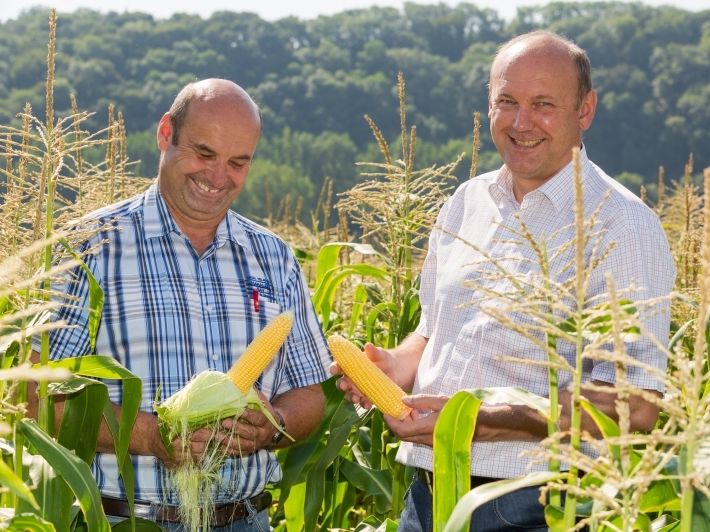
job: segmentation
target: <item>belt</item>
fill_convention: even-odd
[[[425,469],[417,468],[417,478],[423,483],[431,490],[434,485],[434,477],[433,473]],[[470,488],[472,489],[485,484],[496,481],[501,480],[500,478],[485,477],[477,476],[470,476]]]
[[[266,509],[271,505],[272,497],[270,492],[263,492],[253,497],[242,501],[215,506],[211,521],[213,526],[221,527],[233,522],[241,520],[249,516],[248,502],[259,512]],[[155,504],[137,501],[134,505],[134,516],[166,523],[180,523],[179,507]],[[120,499],[102,497],[102,505],[106,514],[117,517],[130,517],[130,511],[127,501]]]

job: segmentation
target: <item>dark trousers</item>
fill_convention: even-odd
[[[523,531],[534,532],[542,532],[548,530],[544,517],[544,508],[539,502],[539,487],[535,486],[518,490],[495,499],[481,506],[473,513],[470,528],[471,532]],[[433,524],[432,497],[429,487],[419,479],[415,477],[405,497],[405,505],[399,521],[398,531],[405,532],[431,532]]]

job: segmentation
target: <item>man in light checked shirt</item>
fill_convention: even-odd
[[[102,229],[82,247],[86,250],[106,241],[84,259],[104,290],[105,299],[95,353],[112,356],[143,380],[143,396],[129,446],[135,477],[136,516],[156,521],[165,530],[182,530],[177,498],[166,479],[166,468],[187,459],[177,444],[171,457],[160,439],[153,403],[158,388],[164,398],[180,390],[193,375],[208,369],[226,372],[252,339],[272,319],[284,310],[294,311],[294,327],[274,362],[267,368],[257,383],[265,406],[296,441],[304,439],[318,424],[324,412],[324,397],[319,383],[326,379],[330,356],[298,264],[286,243],[266,229],[229,210],[244,185],[261,132],[261,118],[257,106],[242,88],[227,79],[207,79],[186,86],[157,124],[157,145],[161,153],[157,179],[145,193],[88,215]],[[264,487],[281,480],[281,470],[272,449],[289,444],[260,411],[247,409],[240,418],[223,420],[223,430],[235,429],[238,438],[229,439],[227,458],[214,494],[214,530],[268,532],[271,497]],[[75,281],[65,285],[72,304],[62,307],[56,318],[76,326],[51,333],[50,354],[55,359],[90,354],[87,331],[88,283],[80,268]],[[107,516],[127,518],[130,510],[119,478],[110,431],[103,425],[93,466]],[[201,456],[212,433],[202,428],[192,434],[188,452],[195,460]],[[115,403],[121,397],[117,386],[108,381],[110,397]]]
[[[509,329],[481,310],[482,288],[500,292],[506,290],[505,281],[491,278],[488,259],[494,258],[514,276],[536,275],[531,247],[514,242],[521,218],[535,237],[546,241],[550,254],[574,238],[572,149],[580,146],[586,216],[602,204],[596,223],[601,235],[599,254],[609,253],[591,274],[586,294],[596,305],[607,292],[605,273],[612,273],[617,290],[634,288],[623,295],[640,301],[666,297],[674,284],[675,268],[665,235],[655,214],[631,193],[608,176],[588,159],[581,138],[593,121],[598,97],[592,88],[589,59],[582,49],[556,34],[535,32],[517,37],[500,47],[490,70],[489,111],[491,136],[505,164],[498,170],[484,174],[460,186],[442,208],[430,238],[428,254],[421,274],[421,319],[417,330],[396,348],[388,351],[367,344],[366,354],[404,389],[413,393],[404,401],[416,410],[410,419],[402,421],[386,416],[389,425],[402,441],[397,460],[419,469],[407,494],[398,529],[407,532],[432,530],[431,484],[433,431],[438,413],[452,394],[461,389],[518,386],[543,397],[548,395],[548,368],[502,360],[500,355],[545,362],[546,354],[529,340]],[[482,406],[477,420],[472,448],[471,486],[523,475],[535,469],[546,469],[546,464],[530,464],[530,458],[521,453],[535,449],[547,433],[546,421],[527,406]],[[537,486],[507,494],[475,510],[471,520],[471,531],[547,530]],[[665,345],[669,329],[669,302],[666,298],[641,315],[645,337],[626,345],[627,353],[644,363],[663,371],[667,360],[650,336]],[[631,430],[648,430],[655,424],[659,408],[635,395],[630,397]],[[608,388],[615,382],[615,368],[611,362],[584,360],[583,379]],[[664,384],[640,367],[627,367],[627,381],[633,385],[660,395]],[[570,375],[562,372],[560,385],[562,410],[560,430],[570,428]],[[616,417],[614,392],[583,391],[585,396],[608,415]],[[337,382],[351,402],[372,406],[345,376]],[[574,365],[574,345],[559,343],[558,352]],[[571,257],[563,255],[551,267],[561,276],[574,274],[561,268]],[[599,436],[597,426],[589,419],[584,419],[582,429]],[[335,363],[330,372],[341,373]]]

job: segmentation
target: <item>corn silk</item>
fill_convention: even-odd
[[[248,406],[260,410],[279,431],[283,430],[263,404],[253,386],[245,396],[230,380],[225,373],[210,370],[202,372],[191,379],[183,388],[161,403],[156,403],[154,408],[158,416],[160,437],[169,453],[173,454],[173,441],[179,437],[182,455],[188,456],[191,433],[205,427],[213,430],[213,437],[200,459],[196,461],[188,459],[184,460],[176,467],[168,470],[168,481],[176,493],[180,503],[179,510],[181,521],[187,531],[209,530],[214,506],[214,491],[221,479],[218,471],[227,457],[227,448],[234,438],[239,438],[233,431],[224,431],[220,423],[222,419],[239,417]]]

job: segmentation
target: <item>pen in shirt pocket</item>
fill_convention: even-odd
[[[252,295],[252,299],[254,311],[258,313],[260,309],[259,300],[259,292],[257,288],[253,288]]]

